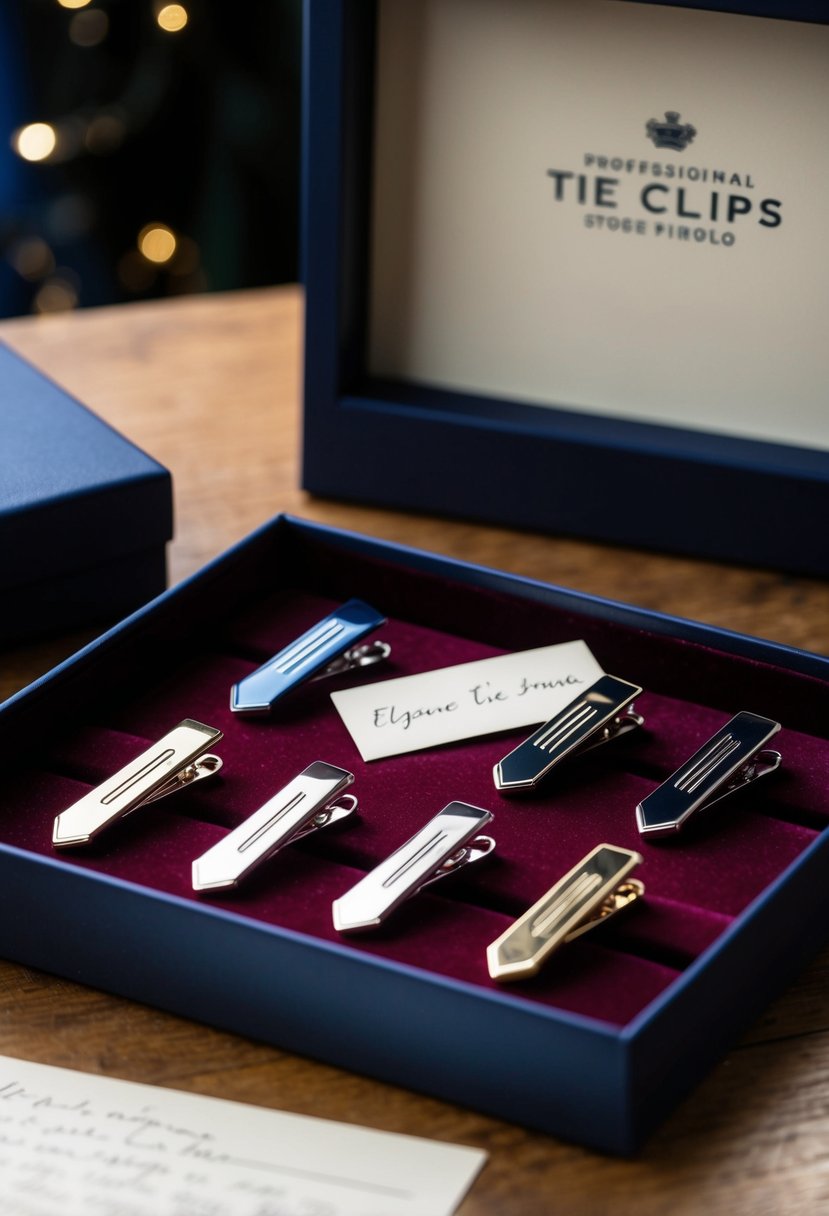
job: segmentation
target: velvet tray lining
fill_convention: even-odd
[[[177,645],[146,648],[140,671],[131,670],[102,697],[75,705],[72,730],[63,733],[50,753],[25,760],[3,791],[3,839],[32,853],[50,857],[53,817],[187,716],[223,730],[223,775],[134,813],[87,848],[60,854],[63,861],[186,900],[201,901],[273,925],[492,990],[485,963],[486,945],[598,842],[638,849],[646,895],[637,908],[562,949],[536,979],[509,986],[522,999],[624,1026],[669,986],[810,845],[825,825],[829,742],[812,731],[827,720],[825,686],[808,676],[615,620],[593,602],[565,596],[560,604],[493,591],[470,577],[458,582],[407,566],[307,544],[291,551],[276,568],[258,572],[244,592],[207,604],[199,627],[181,633]],[[378,680],[575,638],[585,638],[604,669],[646,687],[636,707],[646,718],[645,728],[561,767],[535,796],[506,799],[493,789],[491,766],[527,734],[524,730],[364,764],[327,695],[349,679],[306,685],[269,719],[243,719],[229,713],[229,686],[353,594],[359,595],[390,615],[379,635],[392,644],[391,661],[360,678]],[[492,857],[413,899],[378,931],[344,939],[332,928],[331,902],[454,798],[490,809],[497,848]],[[190,889],[190,863],[315,759],[352,770],[360,809],[351,820],[285,849],[230,896],[200,897]],[[634,806],[741,708],[775,717],[785,726],[775,743],[785,758],[780,771],[706,814],[675,840],[651,843],[638,836]]]

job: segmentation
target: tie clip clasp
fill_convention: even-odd
[[[343,793],[355,780],[351,772],[322,761],[316,761],[307,767],[244,821],[192,863],[192,884],[195,891],[214,891],[236,888],[248,874],[283,848],[322,828],[344,819],[356,809],[358,801],[354,795]]]
[[[630,905],[644,894],[644,886],[640,881],[626,877],[643,860],[637,852],[602,843],[594,849],[518,919],[486,949],[489,975],[498,982],[525,979],[535,975],[551,953],[563,944],[594,928]]]
[[[781,728],[779,722],[743,710],[735,716],[668,779],[636,807],[636,819],[639,834],[656,837],[679,832],[691,816],[776,770],[782,762],[781,753],[764,747]]]
[[[55,847],[69,847],[87,844],[112,823],[142,806],[149,804],[218,772],[222,765],[220,757],[207,753],[207,749],[223,737],[221,731],[191,719],[185,719],[134,760],[57,816],[54,821],[52,842]]]
[[[535,789],[557,764],[566,759],[624,735],[643,724],[644,720],[633,708],[632,701],[643,692],[641,687],[610,675],[603,675],[599,680],[535,732],[494,766],[493,773],[496,788],[503,793],[514,793]]]
[[[402,903],[428,886],[487,856],[496,847],[492,837],[475,835],[494,818],[491,812],[456,800],[448,804],[419,831],[332,904],[333,924],[338,931],[347,932],[378,927]]]
[[[270,712],[276,703],[303,682],[335,675],[382,661],[389,656],[391,646],[379,640],[368,644],[356,645],[368,632],[385,624],[386,618],[375,609],[361,600],[351,599],[231,687],[230,708],[235,714],[264,715]]]

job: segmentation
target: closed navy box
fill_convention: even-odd
[[[172,535],[172,487],[170,473],[7,347],[0,345],[0,553],[0,645],[43,634],[62,632],[90,623],[117,619],[158,594],[166,585],[166,543]]]
[[[605,1150],[631,1153],[826,937],[829,920],[829,659],[295,520],[280,517],[195,576],[144,608],[0,708],[0,954],[26,964]],[[505,799],[494,791],[491,768],[526,732],[480,739],[364,764],[320,683],[300,689],[272,718],[238,718],[229,711],[230,686],[355,594],[389,615],[381,634],[393,647],[386,675],[401,676],[510,651],[583,638],[606,670],[641,684],[645,728],[563,767],[543,791],[528,800]],[[535,979],[500,987],[489,978],[484,951],[506,926],[600,841],[639,850],[645,895],[636,908],[562,948]],[[337,936],[330,904],[454,798],[490,809],[497,847],[491,858],[409,900],[382,929],[349,939]],[[196,896],[190,887],[191,863],[316,759],[353,771],[359,806],[354,818],[284,849],[235,893]],[[677,839],[655,844],[637,833],[634,807],[741,708],[781,720],[779,772],[713,808]],[[88,847],[56,854],[51,844],[53,818],[188,716],[221,730],[222,774],[127,816]]]
[[[630,208],[648,235],[584,232],[574,182],[584,160],[558,161],[559,136],[589,110],[600,149],[620,152],[603,217],[625,217],[624,189],[642,161],[657,168],[642,179],[667,200],[663,163],[674,173],[744,168],[744,95],[712,99],[707,45],[722,59],[726,24],[735,64],[778,110],[754,129],[798,130],[799,112],[785,120],[778,113],[784,94],[796,95],[799,60],[767,35],[771,67],[752,67],[744,28],[801,32],[804,61],[816,58],[811,43],[825,35],[825,5],[759,2],[593,5],[579,53],[588,69],[603,46],[616,89],[595,114],[602,73],[579,81],[568,70],[555,106],[544,91],[557,74],[526,38],[517,52],[519,21],[556,4],[435,4],[433,8],[374,0],[306,0],[303,203],[306,322],[303,487],[316,494],[818,575],[829,574],[829,546],[811,524],[829,515],[829,457],[824,402],[822,311],[799,299],[793,258],[779,254],[781,233],[789,240],[806,220],[783,151],[763,178],[738,173],[735,189],[753,216],[716,231],[737,236],[733,248],[657,243],[653,207],[667,213],[668,201]],[[688,150],[654,148],[645,131],[652,107],[678,105],[672,66],[684,49],[693,56],[676,69],[706,119]],[[548,282],[577,258],[570,297],[556,310],[528,306],[514,266],[544,266]],[[537,73],[528,117],[544,123],[528,164],[510,159],[524,124],[509,107],[532,69]],[[646,67],[639,73],[599,24],[616,10],[638,30]],[[810,235],[796,251],[820,300],[824,218],[812,209]],[[499,32],[471,102],[468,61],[457,61],[497,19]],[[810,426],[794,428],[793,390],[803,376],[802,345],[809,339],[815,391],[803,407]],[[665,256],[644,286],[638,261],[601,273],[610,252],[635,254],[657,247]],[[726,310],[723,292],[755,280],[770,249],[786,266]],[[457,136],[434,171],[424,170],[424,142],[450,125]],[[550,392],[541,376],[522,390],[526,348],[550,353]],[[466,189],[464,212],[443,219],[455,196],[450,186],[432,194],[435,178],[452,169]],[[757,228],[756,211],[763,189],[773,192],[785,221],[772,229]],[[517,207],[521,191],[550,200],[541,220],[529,225]],[[693,309],[682,286],[706,259],[712,273]],[[617,112],[639,91],[623,141],[607,149]],[[546,339],[530,343],[521,308],[548,319]],[[593,320],[592,305],[615,290],[616,307],[604,328]],[[711,23],[710,40],[688,51],[687,21]],[[663,55],[647,49],[655,28],[678,23]],[[615,329],[643,298],[654,306],[620,336]],[[647,411],[628,383],[633,368],[654,397]],[[757,301],[765,301],[763,337],[742,314]],[[576,348],[584,350],[582,374],[557,367]],[[762,251],[744,259],[748,226],[763,236]],[[494,213],[484,205],[503,179],[511,190]],[[441,223],[440,235],[428,249],[435,278],[428,280],[422,243]],[[481,271],[519,240],[518,254],[502,256],[503,273]],[[441,43],[446,14],[456,11],[470,28],[455,24]],[[657,375],[653,363],[662,349],[673,351],[673,362]],[[549,166],[568,170],[557,178],[564,201],[556,204]],[[451,99],[432,95],[438,64]],[[453,270],[463,240],[469,282]],[[585,315],[581,332],[565,325],[573,306]],[[480,332],[492,300],[502,322]],[[727,165],[716,139],[728,127],[730,144]],[[492,94],[494,113],[477,114],[478,100]],[[787,275],[793,296],[788,308],[777,283]],[[514,370],[498,375],[501,344]],[[404,26],[383,28],[390,7]],[[702,383],[678,400],[699,368]],[[554,257],[547,245],[553,228],[561,245]],[[396,317],[393,338],[382,338],[390,314]],[[610,386],[588,387],[601,369]],[[741,390],[741,423],[730,425]],[[675,399],[671,412],[660,408],[670,389]],[[763,83],[773,76],[779,85],[771,96]],[[654,82],[657,61],[669,75]],[[757,389],[740,389],[750,373]],[[666,282],[675,293],[659,303]],[[710,181],[698,209],[709,205]]]

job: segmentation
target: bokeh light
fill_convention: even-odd
[[[35,122],[20,128],[13,137],[13,145],[18,154],[27,161],[36,162],[47,159],[55,149],[57,142],[57,135],[54,127],[47,123]]]
[[[109,18],[106,13],[97,9],[76,13],[72,18],[69,25],[69,37],[71,42],[80,47],[93,47],[99,45],[106,38],[109,28]]]
[[[68,311],[78,306],[78,293],[76,287],[68,278],[55,277],[46,281],[36,294],[33,303],[33,311],[40,314],[56,313]]]
[[[142,255],[149,261],[155,264],[163,264],[171,260],[176,250],[177,241],[174,233],[168,226],[160,223],[151,223],[142,228],[138,237],[138,247]]]
[[[156,17],[157,23],[163,31],[173,33],[178,32],[184,28],[188,21],[188,14],[186,8],[180,4],[164,4],[159,10]]]
[[[23,278],[29,281],[36,281],[51,273],[55,268],[54,256],[49,246],[41,237],[35,235],[21,238],[13,243],[6,252],[7,259],[16,272]]]

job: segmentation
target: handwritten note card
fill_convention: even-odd
[[[0,1057],[0,1211],[13,1216],[233,1216],[450,1216],[482,1166],[486,1155],[476,1150],[362,1128]]]
[[[432,747],[464,739],[542,723],[560,711],[602,675],[602,670],[583,640],[518,652],[331,693],[332,699],[364,760],[368,761]]]

